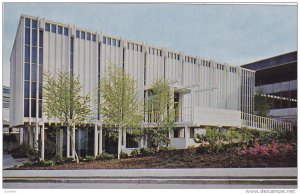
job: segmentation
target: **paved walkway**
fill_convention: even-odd
[[[19,166],[21,165],[29,159],[25,158],[19,158],[15,159],[9,154],[3,154],[3,169],[11,168],[15,166]]]
[[[195,168],[191,168],[187,169],[93,169],[71,170],[3,170],[3,177],[101,177],[145,177],[149,176],[166,177],[178,177],[178,176],[182,177],[186,176],[190,177],[195,176],[222,177],[287,177],[297,177],[297,168],[207,168],[203,169]]]

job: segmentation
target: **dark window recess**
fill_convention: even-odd
[[[30,28],[25,28],[25,43],[26,45],[30,45]]]
[[[31,75],[31,81],[36,81],[37,79],[37,65],[36,64],[32,64],[31,66],[32,70]]]
[[[194,128],[190,128],[190,138],[194,138],[195,136],[195,129]]]
[[[120,40],[117,40],[117,47],[120,47]]]
[[[81,39],[85,39],[85,32],[81,31]]]
[[[92,41],[96,42],[94,41],[96,41],[96,35],[94,33],[92,36]]]
[[[29,117],[29,99],[24,99],[24,117]]]
[[[58,34],[62,34],[63,28],[62,26],[58,26]]]
[[[174,134],[174,138],[179,138],[179,130],[180,129],[176,128],[173,130]]]
[[[30,60],[30,46],[25,45],[25,62],[28,62],[29,64]]]
[[[43,64],[43,48],[39,48],[39,64]]]
[[[51,27],[51,32],[56,33],[56,29],[57,31],[56,27],[58,27],[54,24],[52,24]]]
[[[29,63],[25,63],[25,73],[24,71],[25,75],[25,80],[30,80],[30,64]]]
[[[32,28],[36,29],[37,27],[37,20],[32,20]]]
[[[24,98],[29,98],[29,90],[30,92],[29,85],[29,81],[24,81]]]
[[[43,32],[41,31],[39,31],[39,47],[43,47]]]
[[[87,32],[87,40],[91,40],[91,33]]]
[[[39,82],[42,82],[43,78],[42,80],[43,76],[43,67],[41,64],[39,67]]]
[[[39,83],[39,99],[42,99],[42,83]]]
[[[36,93],[37,95],[36,90],[37,92],[36,82],[31,82],[31,98],[36,98]]]
[[[138,146],[138,141],[135,140],[133,135],[132,135],[128,133],[126,133],[126,148],[137,148]]]
[[[162,56],[162,50],[160,50],[160,56]]]
[[[31,117],[36,117],[36,100],[35,99],[31,99]]]
[[[32,63],[37,63],[37,47],[32,47]]]
[[[64,35],[68,36],[68,28],[65,27],[64,30]]]
[[[47,23],[45,25],[45,31],[50,32],[50,25],[51,24]]]
[[[107,38],[107,44],[110,45],[111,45],[111,38]]]
[[[112,45],[115,46],[116,46],[116,39],[112,39]]]
[[[103,40],[103,44],[106,44],[106,37],[104,35]]]
[[[25,25],[26,27],[30,27],[30,19],[29,18],[25,18]]]
[[[39,100],[38,103],[38,107],[39,113],[38,117],[41,118],[42,118],[42,100]]]
[[[76,30],[76,38],[80,38],[80,31]]]

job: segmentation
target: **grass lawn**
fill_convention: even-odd
[[[78,169],[128,169],[151,168],[243,168],[266,167],[297,167],[297,159],[296,150],[294,153],[286,155],[285,157],[263,156],[265,157],[257,156],[240,156],[236,154],[234,150],[230,150],[226,152],[222,153],[209,153],[203,154],[197,153],[195,148],[189,148],[191,149],[179,150],[174,150],[162,151],[152,156],[138,157],[134,158],[130,158],[118,160],[116,159],[104,161],[95,161],[75,163],[68,163],[47,167],[29,166],[27,167],[23,166],[14,169],[22,169],[49,170],[55,170]]]

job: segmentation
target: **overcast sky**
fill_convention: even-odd
[[[96,31],[101,31],[113,35],[121,36],[129,39],[142,41],[152,45],[165,47],[175,51],[180,51],[188,54],[231,64],[232,65],[241,65],[261,59],[297,50],[297,6],[270,5],[210,5],[160,4],[111,4],[87,3],[4,3],[3,26],[3,85],[9,85],[9,59],[15,36],[19,19],[21,13],[29,15],[37,16],[67,24],[74,24],[80,27]]]

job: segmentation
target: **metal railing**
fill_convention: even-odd
[[[293,124],[286,122],[277,121],[277,120],[265,117],[263,117],[242,112],[241,114],[242,124],[243,126],[258,129],[272,130],[281,131],[292,131],[293,129]]]

